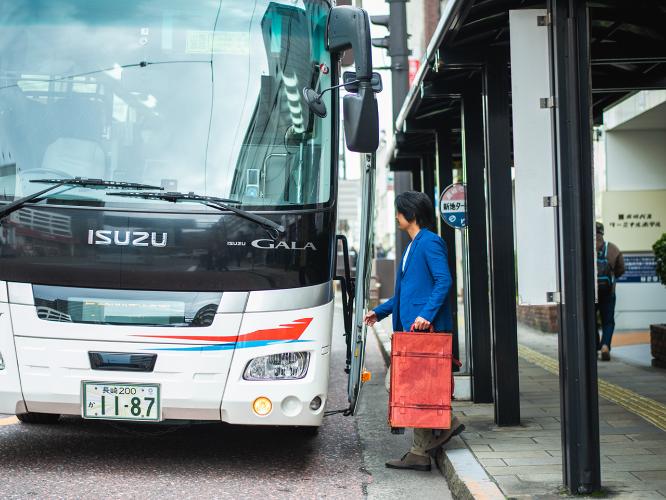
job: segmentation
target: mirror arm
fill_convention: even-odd
[[[320,93],[319,94],[319,99],[323,96],[325,92],[352,84],[360,84],[360,79],[359,81],[358,79],[353,81],[344,83],[327,88]]]

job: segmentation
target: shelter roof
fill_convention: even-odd
[[[509,9],[546,8],[546,0],[450,0],[446,5],[436,30],[422,59],[420,67],[395,123],[395,137],[390,143],[390,155],[392,166],[400,170],[402,158],[412,158],[428,147],[433,137],[433,129],[447,128],[456,130],[460,129],[460,97],[466,86],[479,75],[489,54],[509,60]],[[590,52],[591,60],[593,115],[596,123],[601,123],[604,110],[637,91],[666,88],[666,9],[666,0],[640,0],[629,2],[618,0],[588,0],[590,19]]]

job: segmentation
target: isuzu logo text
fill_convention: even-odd
[[[265,249],[275,249],[298,250],[305,250],[309,249],[313,250],[317,250],[314,244],[310,242],[308,242],[301,246],[296,242],[286,242],[282,241],[277,243],[272,240],[268,239],[258,239],[251,242],[251,245],[256,248]]]
[[[140,231],[96,230],[88,230],[88,244],[93,245],[114,245],[118,246],[153,247],[165,247],[167,244],[167,233],[163,233]]]

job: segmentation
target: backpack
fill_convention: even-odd
[[[597,252],[597,288],[599,296],[606,295],[610,295],[612,292],[614,287],[615,279],[613,271],[608,259],[608,242],[604,242],[603,248]]]

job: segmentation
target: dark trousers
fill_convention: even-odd
[[[610,348],[615,325],[614,316],[615,312],[616,298],[615,292],[610,294],[600,294],[596,305],[596,309],[599,314],[601,322],[601,341],[597,335],[597,347],[599,350],[603,344]]]

